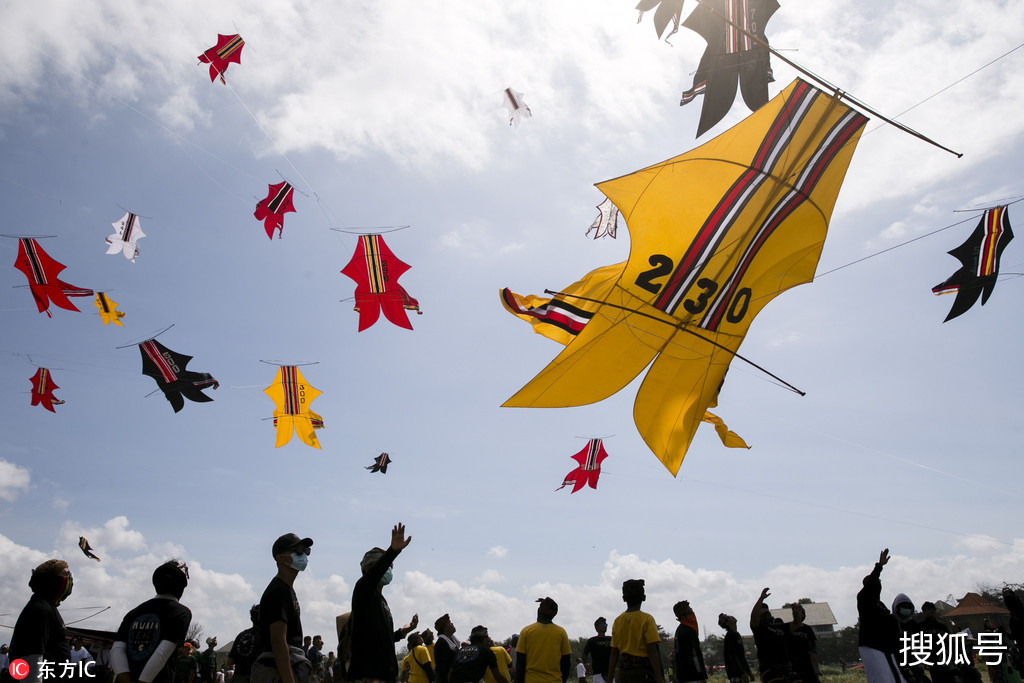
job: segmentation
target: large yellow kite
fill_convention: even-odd
[[[559,356],[503,405],[521,407],[559,407],[585,405],[605,399],[620,390],[651,364],[634,403],[634,420],[643,439],[673,475],[677,473],[699,423],[716,400],[729,365],[756,314],[780,292],[813,279],[834,204],[867,117],[799,78],[762,108],[731,129],[694,150],[642,170],[597,185],[624,216],[631,238],[630,256],[614,283],[580,287],[597,296],[574,292],[554,297],[564,304],[580,304],[585,296],[597,304]]]

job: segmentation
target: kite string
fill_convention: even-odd
[[[975,75],[981,71],[1008,56],[1017,50],[1024,47],[1024,43],[1022,43],[978,68],[922,100],[895,116],[901,116],[909,112],[957,85],[963,81]],[[870,133],[881,127],[881,125],[869,131]]]
[[[827,275],[831,274],[848,267],[875,257],[904,246],[946,230],[974,220],[975,217],[968,218],[918,236],[906,241],[886,248],[832,269],[815,275],[813,280],[818,280]]]
[[[697,0],[698,4],[704,7],[755,42],[762,46],[781,60],[826,88],[833,91],[837,97],[844,98],[862,110],[867,112],[903,131],[921,140],[953,154],[959,158],[964,155],[946,147],[917,131],[889,117],[885,116],[876,110],[822,77],[783,55],[766,41],[733,21],[713,7],[705,0]]]
[[[22,39],[4,26],[0,24],[0,29],[17,38],[23,43],[73,75],[87,83],[125,107],[161,129],[173,137],[191,146],[244,175],[249,174],[197,144],[189,140],[166,125],[153,118],[115,94],[37,46]]]
[[[334,228],[330,217],[322,204],[320,196],[314,187],[295,165],[270,133],[263,125],[259,119],[249,107],[235,88],[231,85],[220,71],[214,67],[220,76],[223,83],[236,98],[242,107],[249,115],[259,129],[269,141],[273,147],[275,152],[281,156],[295,172],[300,179],[310,190],[327,222],[329,227]],[[202,51],[202,44],[198,42],[175,12],[169,7],[165,1],[161,0],[161,3],[165,9],[176,21],[185,35]]]
[[[678,323],[673,320],[668,320],[641,311],[595,299],[567,293],[545,289],[545,293],[566,298],[571,298],[601,304],[633,314],[639,315],[664,324],[681,332],[689,334],[708,343],[709,344],[734,356],[773,378],[792,391],[802,396],[806,395],[806,393],[742,355],[690,329],[687,323]],[[670,341],[671,337],[661,338],[666,342]]]

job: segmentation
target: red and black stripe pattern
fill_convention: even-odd
[[[801,80],[779,112],[745,172],[735,182],[724,195],[704,223],[654,303],[655,307],[673,315],[692,286],[701,278],[705,264],[723,244],[739,218],[750,205],[757,191],[776,176],[776,166],[784,156],[806,116],[818,98],[828,96]],[[736,268],[726,276],[711,305],[706,309],[699,323],[700,327],[710,330],[717,329],[740,281],[762,246],[787,217],[807,198],[817,182],[839,152],[865,123],[866,117],[850,109],[825,135],[796,180],[765,214],[766,218],[756,230]],[[720,276],[715,279],[721,283],[724,279]]]

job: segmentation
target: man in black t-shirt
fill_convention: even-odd
[[[472,629],[470,636],[470,644],[462,646],[456,651],[448,679],[449,683],[475,683],[483,679],[488,669],[497,683],[509,683],[498,667],[496,656],[490,648],[492,643],[486,627],[478,625]]]
[[[118,683],[173,683],[176,662],[175,655],[185,640],[192,616],[190,610],[179,602],[188,581],[188,567],[182,562],[172,560],[155,569],[152,580],[157,595],[130,611],[121,622],[110,654],[111,666]]]
[[[292,586],[299,572],[306,568],[313,541],[309,538],[299,538],[295,533],[288,533],[278,538],[272,546],[272,552],[278,571],[263,593],[259,607],[259,634],[264,654],[257,661],[252,671],[252,681],[266,679],[267,669],[276,670],[280,683],[297,683],[292,666],[293,652],[297,653],[299,663],[306,661],[301,651],[303,640],[299,603]],[[308,661],[305,668],[308,676]]]
[[[605,683],[608,676],[608,668],[611,651],[611,637],[607,635],[607,620],[603,617],[599,617],[594,624],[597,635],[588,639],[583,652],[584,657],[590,657],[594,683]]]
[[[66,636],[66,629],[57,607],[72,591],[73,579],[67,563],[63,560],[51,559],[37,566],[32,572],[29,584],[33,594],[16,621],[8,653],[10,661],[25,660],[30,668],[27,676],[20,683],[33,683],[41,679],[41,663],[51,663],[53,673],[60,673],[60,663],[70,661],[70,648]],[[1,673],[4,681],[12,681],[11,673],[6,669]]]
[[[228,657],[228,666],[234,666],[233,683],[249,683],[252,665],[258,655],[262,653],[262,649],[259,639],[259,619],[260,609],[258,603],[250,608],[251,627],[240,632],[234,639]]]

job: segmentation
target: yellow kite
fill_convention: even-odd
[[[275,426],[277,430],[275,447],[279,447],[289,442],[294,431],[303,442],[312,447],[321,448],[314,431],[324,426],[322,417],[309,409],[309,404],[322,393],[309,385],[296,366],[280,366],[274,382],[263,391],[274,401],[277,408],[273,414]]]
[[[519,295],[506,288],[501,291],[502,302],[507,311],[532,324],[534,332],[565,345],[569,344],[593,316],[602,300],[621,276],[627,263],[621,263],[596,269],[577,282],[570,285],[553,297],[525,296]],[[709,411],[705,411],[701,421],[713,424],[724,446],[735,448],[749,448],[743,438],[731,431],[721,418]]]
[[[800,79],[735,127],[694,150],[642,170],[597,185],[624,216],[631,238],[631,252],[620,276],[599,299],[588,322],[551,363],[503,405],[521,407],[556,407],[584,405],[602,400],[621,390],[651,363],[634,403],[634,420],[645,442],[675,476],[706,409],[714,405],[729,365],[756,314],[779,292],[812,280],[836,198],[867,117]]]
[[[126,313],[116,310],[118,304],[111,299],[103,292],[96,292],[94,303],[98,310],[102,321],[104,325],[111,323],[124,327],[119,318],[124,317]]]

